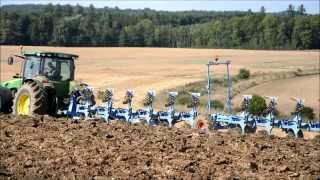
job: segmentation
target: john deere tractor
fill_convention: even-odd
[[[3,112],[8,112],[12,111],[15,115],[26,115],[31,116],[35,114],[43,114],[56,115],[57,112],[66,108],[69,102],[69,95],[78,87],[74,80],[74,74],[75,66],[74,62],[78,57],[77,55],[53,52],[27,52],[25,51],[18,55],[9,56],[7,64],[12,65],[14,61],[19,58],[23,61],[20,74],[13,76],[13,79],[0,83],[0,110]]]

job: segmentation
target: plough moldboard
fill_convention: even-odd
[[[302,123],[302,110],[304,106],[303,100],[299,98],[293,98],[296,102],[296,110],[293,118],[281,120],[276,119],[276,114],[277,97],[266,96],[265,98],[269,101],[269,105],[265,111],[267,116],[256,116],[249,113],[249,103],[252,95],[244,95],[242,105],[243,111],[238,114],[232,114],[231,107],[231,79],[229,75],[229,67],[232,61],[218,61],[216,58],[216,61],[210,61],[207,65],[208,114],[209,121],[212,121],[214,129],[232,128],[240,128],[241,133],[246,133],[255,132],[257,128],[264,129],[270,135],[274,127],[280,128],[291,136],[298,137],[303,137],[302,128],[311,131],[320,132],[320,122],[316,122]],[[114,120],[124,121],[130,123],[143,123],[151,126],[160,125],[164,125],[172,128],[177,122],[185,122],[189,127],[196,128],[199,113],[197,109],[199,103],[200,93],[193,92],[189,93],[191,104],[187,107],[192,109],[188,112],[176,112],[175,105],[178,92],[167,92],[167,102],[165,105],[166,110],[156,112],[153,107],[156,92],[152,90],[147,91],[144,101],[144,108],[133,110],[132,103],[134,99],[134,90],[128,89],[125,93],[123,104],[128,106],[125,108],[115,108],[113,105],[113,98],[114,92],[112,88],[107,88],[104,93],[102,105],[96,107],[93,94],[93,88],[87,86],[73,93],[70,99],[69,108],[63,113],[74,120],[91,119],[101,119],[106,122]],[[227,65],[227,89],[226,108],[228,113],[216,112],[211,114],[211,91],[212,87],[209,68],[214,65],[222,65]]]
[[[113,108],[113,89],[109,88],[105,90],[103,98],[103,102],[101,106],[96,106],[94,102],[93,95],[93,89],[89,87],[85,87],[84,89],[79,90],[71,96],[69,108],[63,113],[74,120],[95,119],[101,119],[106,122],[110,122],[112,120],[119,120],[124,121],[130,123],[144,123],[152,126],[162,124],[171,127],[176,123],[180,121],[184,121],[188,123],[191,127],[194,127],[195,121],[198,115],[197,108],[199,101],[200,93],[190,93],[191,103],[190,107],[192,111],[188,112],[182,112],[178,113],[175,109],[175,105],[176,97],[179,94],[176,92],[168,92],[168,101],[165,105],[166,111],[155,112],[153,108],[153,104],[156,93],[154,90],[149,90],[146,94],[144,101],[144,109],[139,109],[133,112],[132,103],[134,95],[134,90],[128,90],[126,91],[123,103],[127,105],[127,108]]]

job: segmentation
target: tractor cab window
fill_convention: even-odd
[[[27,58],[25,62],[24,74],[24,78],[26,79],[30,79],[38,75],[39,75],[40,71],[40,57],[36,57],[31,56],[27,57]]]
[[[71,80],[72,78],[72,62],[74,61],[67,59],[59,59],[46,57],[44,61],[44,74],[49,80],[60,81],[64,81]]]

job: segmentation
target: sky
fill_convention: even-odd
[[[79,4],[83,6],[88,6],[92,3],[96,7],[101,8],[106,6],[111,7],[117,7],[121,9],[139,9],[148,8],[158,10],[176,11],[189,10],[204,10],[227,11],[234,10],[247,11],[249,8],[253,11],[259,11],[261,6],[263,6],[266,8],[266,12],[277,12],[286,10],[289,4],[291,4],[297,7],[302,4],[303,4],[307,12],[311,14],[319,14],[320,10],[320,0],[257,0],[210,0],[212,1],[204,0],[142,0],[138,1],[134,0],[120,0],[116,1],[112,0],[94,0],[90,1],[86,0],[24,0],[1,0],[1,5],[18,4],[46,4],[50,3],[55,4],[69,4],[74,5]]]

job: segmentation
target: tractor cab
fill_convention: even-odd
[[[22,76],[24,80],[32,79],[37,76],[43,76],[48,79],[46,80],[53,81],[72,81],[74,78],[74,56],[64,56],[62,57],[55,53],[48,53],[40,54],[42,53],[38,54],[26,54],[25,59],[25,61],[23,69],[23,74]]]
[[[69,89],[65,88],[69,87],[68,83],[74,80],[74,71],[75,69],[74,60],[78,58],[78,55],[60,53],[52,52],[25,52],[20,55],[15,55],[8,58],[8,64],[12,65],[14,61],[14,57],[17,57],[23,60],[23,64],[20,74],[13,75],[13,79],[2,83],[2,86],[6,87],[11,90],[15,93],[25,82],[37,80],[40,83],[45,83],[42,85],[47,85],[58,86],[53,88],[55,88],[58,96],[63,96],[69,94]]]
[[[73,61],[79,57],[76,55],[60,53],[50,52],[29,52],[23,54],[22,58],[24,59],[24,64],[22,70],[22,77],[24,82],[30,79],[33,79],[38,76],[42,76],[44,78],[48,81],[70,81],[74,80],[74,71],[75,67]]]

